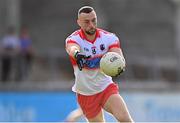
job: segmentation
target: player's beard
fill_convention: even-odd
[[[92,29],[91,29],[87,31],[86,32],[85,30],[86,34],[90,35],[94,35],[96,33],[96,29],[94,28]]]

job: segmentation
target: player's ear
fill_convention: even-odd
[[[81,28],[81,24],[79,19],[77,19],[77,23]]]

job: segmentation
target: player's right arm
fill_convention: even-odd
[[[71,57],[75,59],[78,67],[80,71],[81,71],[84,66],[85,63],[87,58],[91,57],[90,56],[86,56],[86,55],[80,52],[80,46],[78,44],[74,43],[68,43],[66,46],[66,50]]]
[[[67,53],[72,57],[75,58],[75,54],[78,52],[80,52],[80,46],[78,44],[74,43],[67,43],[66,48]]]

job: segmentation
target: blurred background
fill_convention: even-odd
[[[94,1],[92,0],[0,0],[0,91],[0,121],[65,121],[66,117],[72,110],[77,108],[76,98],[75,94],[71,92],[71,88],[74,83],[74,79],[73,70],[68,56],[65,50],[65,41],[66,37],[79,28],[76,23],[78,9],[85,5],[90,5],[96,10],[98,18],[98,26],[103,29],[107,30],[116,34],[121,40],[121,44],[127,63],[126,72],[114,79],[120,86],[120,91],[126,102],[131,114],[135,121],[158,121],[180,121],[180,65],[180,0],[99,0]],[[107,115],[107,121],[112,121],[114,120]]]

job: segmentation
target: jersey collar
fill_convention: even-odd
[[[100,38],[100,32],[98,31],[100,31],[97,27],[96,32],[96,34],[94,40],[88,40],[83,30],[81,28],[80,31],[80,36],[81,38],[86,40],[87,41],[91,43],[94,43],[99,36]]]

